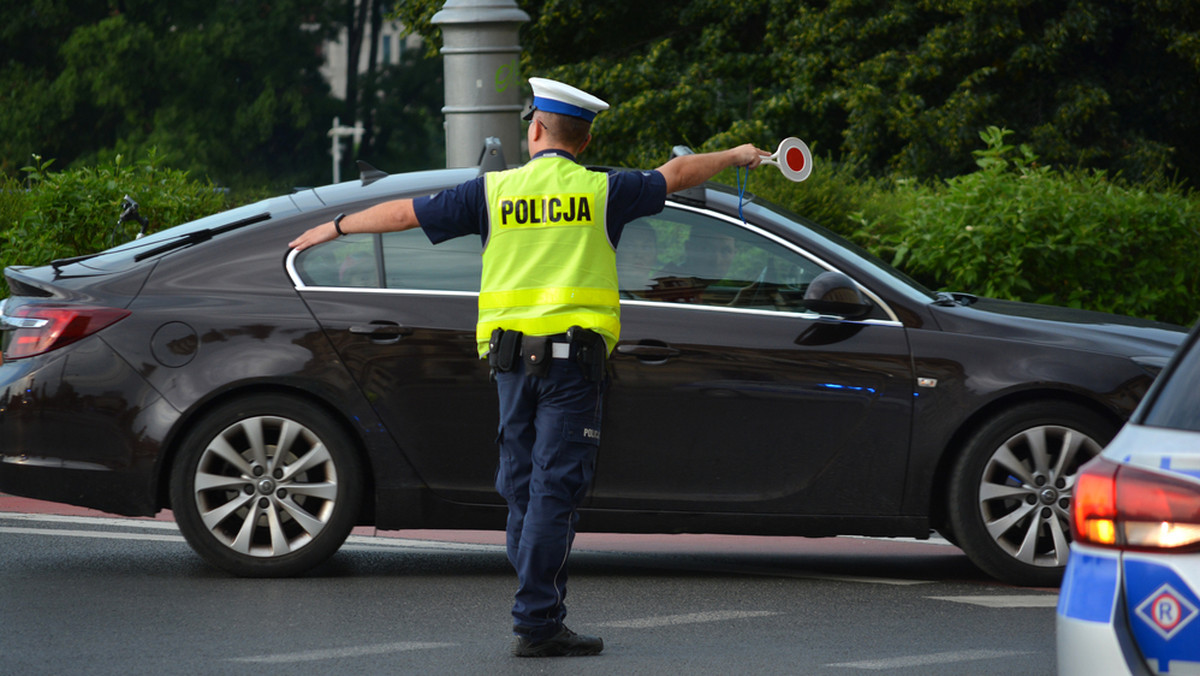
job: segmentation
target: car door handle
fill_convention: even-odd
[[[411,335],[413,330],[390,321],[374,321],[370,323],[362,325],[352,325],[349,329],[350,333],[358,335],[365,335],[377,340],[397,339]]]
[[[649,361],[662,361],[677,356],[682,353],[677,349],[664,344],[623,344],[617,346],[616,351],[621,354],[635,357],[642,360]]]

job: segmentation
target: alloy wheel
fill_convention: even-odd
[[[978,507],[986,529],[995,544],[1019,562],[1035,566],[1064,567],[1069,556],[1071,505],[1076,477],[1080,466],[1102,451],[1097,441],[1077,430],[1057,425],[1040,425],[1018,432],[996,448],[984,466],[978,486]]]
[[[327,527],[337,505],[339,475],[333,457],[319,437],[308,427],[291,419],[268,415],[260,415],[237,421],[212,438],[200,455],[193,483],[193,499],[204,526],[213,538],[237,554],[255,557],[280,557],[305,547]]]

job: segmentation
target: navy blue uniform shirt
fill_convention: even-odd
[[[414,199],[413,205],[418,221],[429,239],[434,244],[467,234],[478,234],[486,243],[488,230],[488,212],[486,199],[485,176],[480,177],[433,195]],[[616,171],[609,173],[607,213],[607,225],[609,240],[616,246],[626,223],[641,217],[660,212],[666,202],[666,180],[658,171]],[[537,154],[531,161],[543,156],[556,155],[576,161],[569,153],[557,150],[546,150]]]

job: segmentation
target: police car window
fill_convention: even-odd
[[[322,245],[307,249],[299,253],[295,260],[295,267],[302,281],[308,286],[319,286],[377,288],[380,284],[379,264],[375,237],[368,234],[355,234],[340,238]]]
[[[626,226],[617,249],[618,272],[622,297],[654,301],[797,312],[805,312],[802,301],[807,284],[825,269],[773,241],[732,224],[689,211],[667,209],[657,215],[636,220]]]
[[[434,246],[420,229],[401,231],[382,235],[382,245],[385,287],[392,289],[409,289],[475,292],[479,291],[481,265],[481,245],[478,237],[468,236],[455,238]]]
[[[1168,379],[1163,383],[1161,389],[1146,412],[1142,421],[1144,425],[1191,431],[1200,431],[1200,389],[1195,386],[1200,380],[1200,343],[1194,340],[1190,343],[1191,348],[1184,354],[1170,372],[1164,376]]]

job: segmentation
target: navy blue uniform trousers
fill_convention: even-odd
[[[575,536],[576,511],[592,482],[599,442],[604,384],[587,381],[575,360],[554,359],[545,377],[526,376],[523,362],[510,372],[496,374],[500,416],[498,441],[500,458],[495,487],[508,503],[507,534],[507,555],[517,574],[519,584],[513,607],[514,632],[538,640],[557,634],[566,614],[567,559]]]

